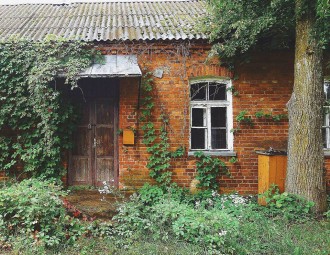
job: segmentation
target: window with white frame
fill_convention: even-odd
[[[232,95],[230,91],[231,84],[231,80],[205,80],[201,81],[195,81],[190,83],[190,103],[191,109],[190,132],[190,150],[233,150],[233,133],[230,132],[233,126],[232,115]]]
[[[330,149],[330,80],[324,82],[324,88],[325,98],[326,102],[324,108],[324,120],[322,129],[323,139],[323,147],[327,149]]]

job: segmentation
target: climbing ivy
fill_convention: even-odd
[[[212,158],[211,156],[207,155],[206,155],[202,152],[196,152],[194,154],[197,159],[196,163],[196,167],[197,173],[196,178],[199,182],[198,187],[199,185],[199,187],[218,191],[217,190],[219,189],[219,184],[217,180],[221,173],[222,174],[230,175],[228,168],[225,163],[218,158]]]
[[[247,110],[242,110],[244,111],[239,112],[235,119],[238,123],[237,127],[231,130],[231,132],[237,132],[241,130],[241,124],[243,124],[253,127],[254,125],[255,124],[251,114],[249,114]],[[262,118],[274,121],[275,122],[279,122],[284,119],[286,119],[289,117],[285,114],[278,114],[266,113],[261,110],[257,111],[254,115],[257,119],[262,119]]]
[[[287,119],[288,118],[287,114],[279,114],[265,113],[262,111],[257,111],[255,114],[256,117],[259,118],[264,118],[273,120],[274,122],[278,122],[284,119]]]
[[[94,50],[88,49],[85,43],[77,41],[70,41],[54,36],[49,36],[40,42],[33,42],[14,38],[0,42],[0,165],[0,169],[11,173],[18,163],[22,164],[24,172],[31,176],[48,177],[59,177],[61,173],[61,152],[71,146],[71,135],[74,129],[74,123],[76,115],[73,107],[68,100],[64,100],[57,88],[55,78],[60,74],[65,74],[65,83],[73,88],[77,86],[77,74],[84,68],[90,65],[93,58],[96,54]]]
[[[171,165],[170,162],[172,158],[181,157],[184,153],[184,148],[180,147],[176,150],[174,152],[170,151],[170,148],[167,128],[169,124],[169,120],[167,114],[163,112],[160,114],[159,119],[162,124],[159,130],[157,130],[154,124],[155,119],[152,114],[155,106],[152,93],[153,87],[151,73],[147,72],[143,77],[142,83],[142,87],[144,94],[141,111],[140,120],[143,124],[141,128],[143,131],[143,142],[147,147],[147,152],[151,154],[148,159],[147,166],[149,170],[149,176],[156,180],[156,182],[162,185],[169,185],[171,181],[172,172],[170,170]]]

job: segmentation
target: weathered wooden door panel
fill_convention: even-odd
[[[96,140],[96,148],[95,146],[96,153],[96,157],[103,156],[108,156],[113,157],[114,148],[113,139],[114,134],[113,133],[113,127],[100,127],[96,126],[96,136],[95,134]]]
[[[113,111],[114,113],[113,100],[111,99],[108,100],[100,99],[96,101],[95,105],[95,109],[96,113],[95,112],[96,117],[96,121],[95,119],[97,125],[103,125],[101,124],[108,125],[113,125],[114,120],[113,116],[114,118]]]
[[[91,178],[89,168],[90,170],[90,162],[89,158],[75,157],[74,155],[72,158],[72,179],[73,183],[71,184],[75,184],[86,185],[86,184],[91,185]]]
[[[80,123],[74,136],[74,147],[72,151],[70,159],[69,180],[69,185],[81,185],[83,184],[99,186],[105,181],[112,183],[116,182],[117,176],[115,170],[116,159],[115,146],[116,142],[115,131],[115,121],[116,107],[115,103],[116,91],[116,87],[106,84],[102,83],[98,84],[100,90],[98,92],[95,88],[88,92],[89,97],[86,102],[82,103],[81,109],[83,109]]]
[[[89,129],[90,108],[90,104],[85,104],[81,107],[83,107],[83,114],[79,124],[75,133],[73,137],[74,146],[71,155],[70,164],[69,181],[71,185],[92,185],[91,175],[90,170],[92,165],[91,158],[91,133]]]
[[[101,185],[102,181],[110,181],[111,183],[114,176],[114,113],[113,100],[97,100],[95,104],[95,136],[96,140],[95,153],[95,169],[96,185]]]
[[[108,183],[113,184],[114,178],[115,178],[113,169],[114,165],[114,163],[113,158],[107,157],[109,158],[97,158],[96,163],[96,185],[101,186],[103,181],[108,181]]]
[[[80,126],[78,126],[76,131],[74,135],[74,143],[75,145],[72,152],[73,152],[73,155],[79,156],[90,156],[90,131],[88,130],[88,126],[84,127]]]

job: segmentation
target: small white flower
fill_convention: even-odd
[[[219,236],[225,236],[227,233],[227,231],[223,230],[219,232]]]
[[[205,201],[211,206],[213,205],[213,200],[209,198]]]

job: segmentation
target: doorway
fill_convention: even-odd
[[[69,181],[69,185],[84,185],[101,186],[102,182],[106,181],[112,185],[117,185],[118,170],[117,149],[117,132],[118,110],[118,80],[106,78],[86,78],[81,81],[77,90],[76,88],[73,96],[76,103],[80,110],[80,115],[76,130],[73,136],[73,147],[70,154],[68,177]]]

